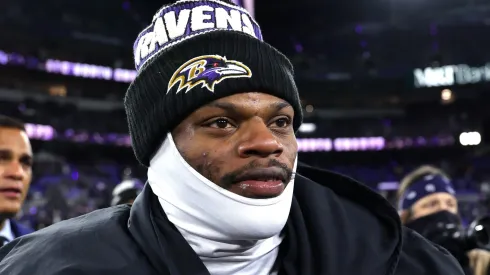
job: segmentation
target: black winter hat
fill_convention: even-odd
[[[293,68],[289,60],[277,50],[263,41],[259,26],[244,8],[219,0],[182,0],[160,9],[154,17],[151,25],[141,32],[134,45],[135,64],[138,74],[126,93],[124,104],[127,115],[133,150],[139,162],[146,166],[169,132],[194,111],[204,105],[220,98],[243,92],[260,91],[284,99],[293,106],[295,113],[293,126],[296,131],[302,122],[302,112],[298,91],[293,78]]]

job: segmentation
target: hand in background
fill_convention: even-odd
[[[474,273],[472,274],[477,275],[487,275],[489,270],[488,271],[490,264],[490,252],[485,250],[479,249],[475,249],[468,252],[469,264],[472,269]]]

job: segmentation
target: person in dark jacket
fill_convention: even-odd
[[[439,244],[444,247],[453,254],[468,275],[485,275],[490,274],[490,252],[482,249],[476,249],[473,247],[466,247],[453,237],[455,232],[459,232],[462,227],[461,219],[459,215],[458,204],[455,191],[451,181],[447,174],[440,169],[433,166],[424,165],[405,176],[400,185],[398,193],[399,201],[399,207],[402,223],[432,241]],[[447,224],[449,228],[437,226],[437,224]]]
[[[0,116],[0,247],[18,237],[32,232],[31,230],[12,219],[17,215],[21,208],[29,188],[32,176],[32,163],[33,155],[29,139],[25,130],[23,123],[10,117]]]
[[[333,275],[344,274],[367,275],[461,275],[462,271],[455,259],[445,250],[432,244],[413,231],[403,227],[395,209],[381,196],[353,180],[340,175],[298,164],[295,132],[302,123],[302,111],[291,64],[287,58],[262,40],[259,26],[245,10],[226,1],[214,0],[201,1],[183,0],[160,9],[153,19],[152,24],[139,35],[134,50],[138,74],[125,96],[125,105],[134,153],[140,163],[148,167],[148,182],[132,206],[123,205],[101,210],[51,226],[10,243],[0,251],[0,274],[19,275],[109,275],[234,275]]]

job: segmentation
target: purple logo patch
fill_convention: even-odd
[[[169,81],[167,93],[175,86],[178,85],[176,93],[178,93],[185,88],[185,93],[197,86],[202,84],[201,88],[205,88],[212,92],[214,92],[215,85],[228,78],[252,78],[252,73],[250,68],[241,62],[233,60],[227,60],[226,57],[222,57],[218,55],[205,55],[191,59],[178,68]]]

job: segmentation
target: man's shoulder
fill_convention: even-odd
[[[430,242],[414,231],[403,226],[403,246],[399,261],[397,270],[394,274],[399,275],[423,274],[432,275],[464,275],[464,273],[456,259],[445,249],[437,245]]]
[[[38,270],[45,270],[44,274],[67,274],[76,270],[85,272],[80,274],[101,274],[129,270],[128,265],[138,261],[143,258],[137,246],[133,241],[127,228],[127,224],[130,210],[129,206],[119,206],[100,210],[72,219],[60,222],[41,230],[19,238],[8,244],[0,250],[0,274],[24,275],[31,274],[40,274]],[[17,265],[20,261],[23,265]]]
[[[24,238],[26,240],[43,240],[62,245],[64,241],[75,242],[84,242],[93,238],[110,237],[105,234],[112,234],[109,236],[115,236],[122,235],[128,230],[125,230],[129,216],[130,206],[124,205],[120,206],[97,210],[87,214],[60,222],[38,231]]]

